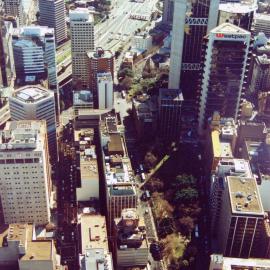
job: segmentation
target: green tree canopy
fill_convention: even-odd
[[[181,202],[184,203],[190,203],[194,202],[198,200],[198,191],[196,189],[188,187],[189,188],[184,188],[180,190],[177,190],[174,197],[174,201],[177,203]]]

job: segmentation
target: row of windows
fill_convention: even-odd
[[[0,164],[18,164],[33,163],[39,163],[40,161],[40,159],[38,158],[29,158],[25,159],[2,159],[0,160]]]

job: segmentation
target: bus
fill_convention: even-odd
[[[145,174],[143,173],[141,173],[141,179],[143,183],[146,179]]]
[[[147,189],[145,192],[145,194],[147,199],[150,199],[151,198],[150,193]]]

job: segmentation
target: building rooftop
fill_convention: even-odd
[[[92,105],[93,103],[93,94],[88,90],[83,90],[79,91],[74,91],[73,94],[73,104],[74,106],[87,105]]]
[[[105,72],[107,73],[97,73],[97,78],[98,82],[103,81],[112,81],[112,74],[109,72]]]
[[[33,240],[33,225],[21,224],[11,224],[8,226],[2,226],[0,229],[0,253],[2,248],[4,248],[12,242],[17,242],[16,246],[17,245],[22,247],[21,252],[22,250],[22,255],[19,259],[24,261],[29,260],[33,261],[37,260],[52,260],[53,248],[53,242],[50,240],[43,240],[41,241],[37,240]]]
[[[78,130],[74,129],[74,139],[75,141],[78,146],[80,161],[80,170],[81,178],[86,180],[89,179],[89,180],[98,178],[98,167],[97,162],[96,149],[95,145],[93,141],[94,133],[94,129],[90,128],[82,128]]]
[[[239,27],[233,24],[229,23],[223,23],[210,31],[210,33],[215,34],[221,33],[226,34],[243,35],[249,36],[251,35],[250,32],[247,31],[242,28]]]
[[[54,29],[46,26],[37,26],[31,25],[33,26],[25,26],[17,28],[14,28],[13,36],[28,36],[43,37],[47,35],[54,35]]]
[[[70,10],[69,17],[70,15],[70,22],[87,22],[92,23],[94,22],[94,18],[90,11],[86,8],[77,8],[74,10]]]
[[[270,21],[270,14],[262,13],[255,13],[255,21],[257,19],[261,20]]]
[[[127,196],[136,195],[136,191],[135,186],[131,183],[123,183],[121,184],[116,184],[112,185],[109,187],[109,191],[111,196]]]
[[[91,51],[87,52],[87,56],[90,58],[98,59],[101,58],[109,58],[107,59],[113,58],[114,55],[112,51],[108,50],[105,50],[101,48],[97,48],[97,50],[95,51]]]
[[[256,180],[253,178],[247,178],[236,176],[228,176],[227,179],[229,191],[232,213],[238,215],[244,214],[257,215],[264,215],[264,212],[260,196],[258,189]]]
[[[214,268],[210,268],[210,270],[214,270],[216,268],[215,267],[220,270],[269,270],[270,268],[270,260],[268,259],[258,259],[254,258],[244,259],[240,258],[224,257],[220,254],[215,254],[211,255],[211,264],[213,263],[214,264]]]
[[[106,252],[101,248],[92,249],[90,248],[91,249],[86,249],[85,255],[80,257],[80,262],[81,270],[111,270],[113,269],[112,256],[111,254]]]
[[[212,145],[213,149],[213,153],[214,157],[229,157],[233,158],[232,152],[231,145],[229,142],[221,141],[220,138],[220,132],[217,130],[215,130],[211,132]]]
[[[85,254],[86,249],[89,248],[102,248],[106,254],[109,250],[108,246],[107,233],[106,222],[105,217],[100,215],[96,215],[82,214],[80,219],[81,225],[81,235],[82,253]]]
[[[46,128],[46,124],[45,120],[40,121],[28,120],[21,120],[19,121],[15,121],[7,122],[6,126],[4,131],[0,132],[1,136],[0,137],[0,151],[6,151],[32,149],[41,149],[43,144],[45,141],[45,137],[47,132]]]
[[[248,12],[256,11],[258,8],[257,1],[255,0],[241,0],[238,2],[225,2],[219,4],[219,10],[222,11],[230,13],[241,14],[250,13]]]
[[[183,101],[183,95],[179,89],[166,89],[163,88],[159,89],[159,98],[162,100],[170,100],[179,101]]]
[[[40,86],[25,86],[18,89],[13,93],[13,97],[25,103],[35,103],[40,101],[46,98],[53,96],[53,92],[44,88]]]

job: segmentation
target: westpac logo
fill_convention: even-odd
[[[244,35],[226,34],[220,33],[216,33],[216,38],[221,38],[236,39],[241,39],[241,40],[246,38],[246,36]]]

